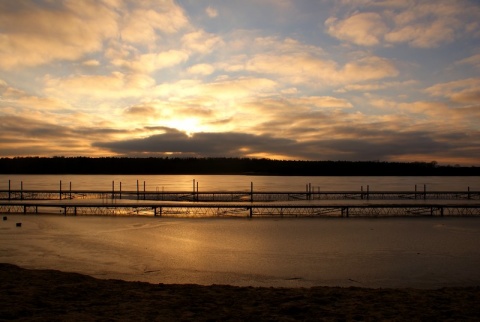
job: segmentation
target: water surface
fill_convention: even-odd
[[[295,219],[191,219],[128,217],[68,217],[44,215],[12,215],[0,223],[0,261],[31,268],[45,268],[78,272],[98,277],[145,281],[155,283],[182,283],[301,287],[318,286],[410,287],[423,288],[480,285],[480,221],[476,218],[426,218],[344,219],[340,218],[324,219],[313,218]],[[22,222],[22,228],[15,227],[15,222]]]

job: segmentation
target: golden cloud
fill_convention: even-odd
[[[65,60],[75,60],[81,58],[84,54],[100,50],[105,39],[115,36],[117,31],[117,15],[110,7],[101,2],[81,1],[70,1],[56,2],[57,10],[50,10],[37,6],[36,1],[28,0],[16,3],[15,9],[6,2],[0,2],[0,53],[0,68],[7,69],[28,66],[34,66],[60,59]]]
[[[327,32],[332,36],[341,40],[348,41],[363,46],[371,46],[378,45],[381,41],[384,34],[388,31],[387,27],[379,13],[369,12],[367,13],[361,13],[355,14],[343,20],[332,17],[326,20],[325,24],[327,28]]]

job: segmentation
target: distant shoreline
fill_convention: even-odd
[[[296,176],[480,176],[480,166],[475,166],[468,167],[444,165],[439,165],[435,162],[414,162],[410,163],[369,161],[295,161],[241,158],[134,158],[118,157],[98,158],[76,157],[23,157],[21,158],[0,158],[0,174],[44,174],[51,175],[55,174],[122,175],[139,174],[150,175],[231,175]]]

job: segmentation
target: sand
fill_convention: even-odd
[[[0,264],[0,320],[41,321],[239,321],[291,321],[295,320],[308,321],[402,321],[406,320],[421,321],[478,321],[480,317],[480,287],[446,288],[425,290],[413,289],[376,289],[352,287],[347,288],[333,287],[289,288],[240,287],[224,285],[205,286],[189,284],[151,284],[143,282],[128,282],[120,280],[95,279],[89,276],[52,270],[27,270],[11,264]]]

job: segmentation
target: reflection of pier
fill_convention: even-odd
[[[332,217],[336,216],[347,217],[380,217],[403,216],[480,216],[480,202],[476,200],[438,200],[434,201],[416,200],[400,200],[396,201],[386,200],[369,201],[363,200],[316,200],[283,202],[279,201],[271,202],[187,202],[136,200],[95,200],[20,200],[0,201],[0,213],[7,214],[27,214],[54,213],[66,215],[141,215],[175,217],[264,217]]]

